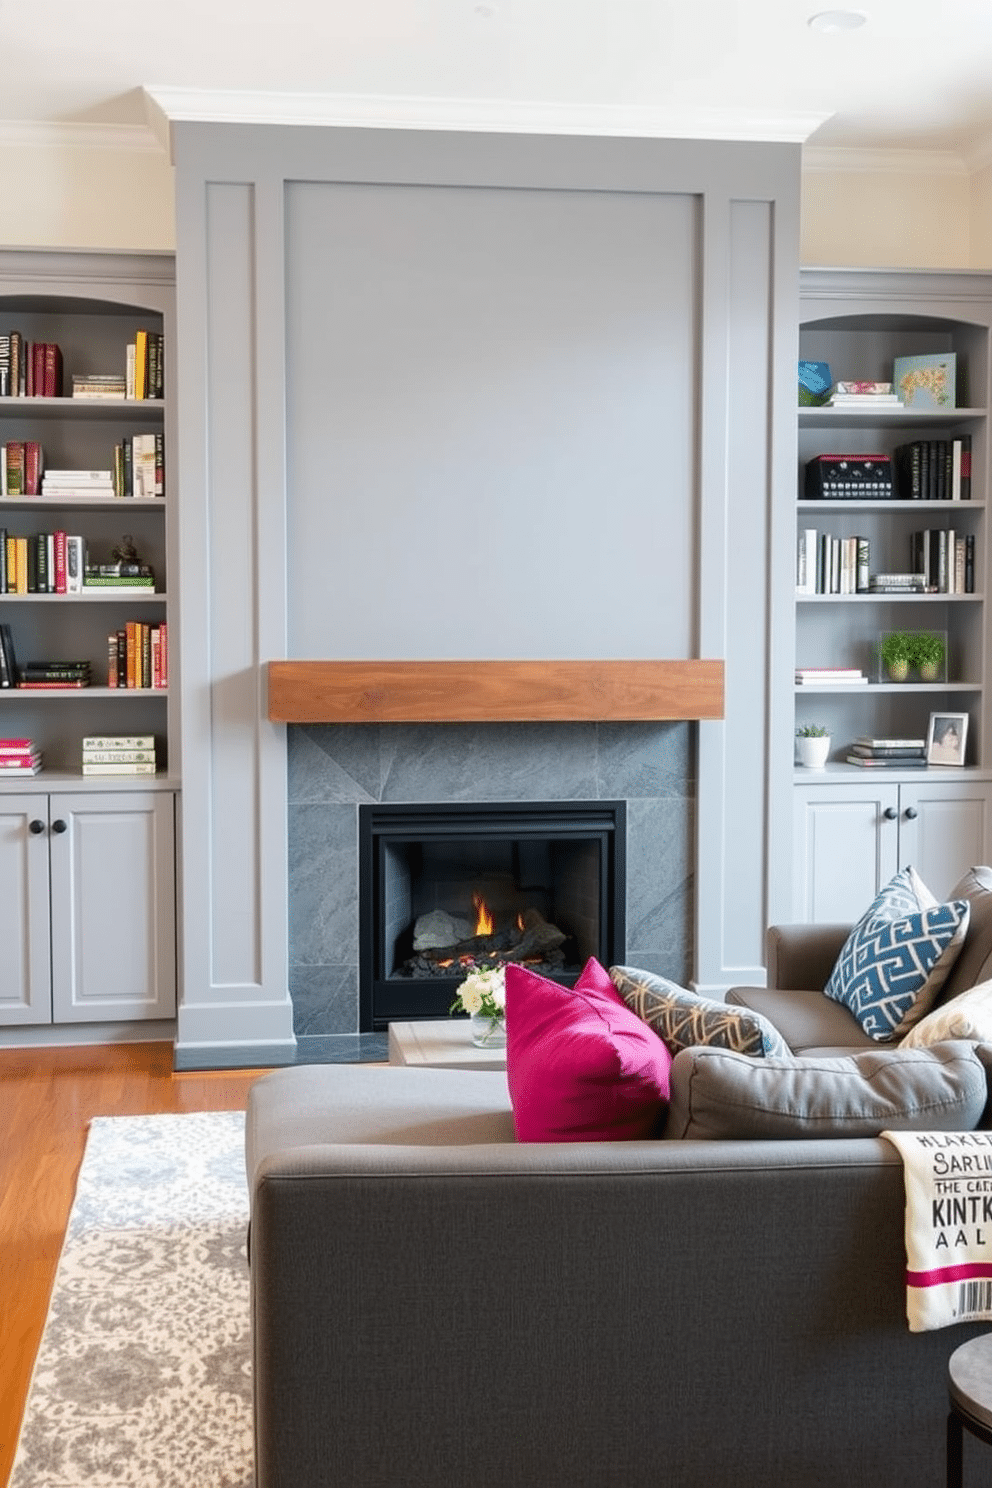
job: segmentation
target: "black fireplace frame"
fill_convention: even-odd
[[[624,960],[626,933],[626,800],[572,801],[431,804],[359,805],[359,1030],[365,1032],[384,1030],[390,1021],[436,1018],[446,1015],[458,984],[451,977],[409,979],[388,977],[376,959],[382,955],[373,931],[385,896],[383,839],[416,841],[427,835],[452,838],[478,834],[479,825],[489,825],[494,834],[518,837],[534,836],[559,840],[588,838],[599,842],[600,943],[596,957],[606,964]],[[554,975],[553,979],[571,987],[578,971]],[[415,988],[419,1011],[404,1005]]]

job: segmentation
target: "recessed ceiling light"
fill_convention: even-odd
[[[865,25],[868,18],[866,14],[856,11],[838,9],[821,12],[809,17],[808,24],[812,29],[823,32],[853,31]]]

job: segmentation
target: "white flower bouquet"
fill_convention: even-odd
[[[463,1011],[473,1016],[482,1016],[494,1022],[502,1020],[505,1015],[505,967],[480,966],[473,970],[460,985],[449,1012]]]

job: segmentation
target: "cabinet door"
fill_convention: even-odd
[[[0,797],[0,957],[0,1024],[49,1024],[52,1016],[50,986],[48,847],[48,796],[4,795]]]
[[[800,922],[854,922],[861,916],[884,883],[897,871],[899,791],[895,784],[852,783],[796,787],[794,817],[794,874],[793,918]]]
[[[174,795],[160,791],[54,795],[51,802],[52,988],[53,1017],[56,1023],[166,1018],[175,1016],[175,918]]]
[[[900,793],[899,866],[912,864],[933,894],[942,900],[969,867],[989,862],[992,783],[981,780],[935,780],[929,775],[918,784],[903,784]]]

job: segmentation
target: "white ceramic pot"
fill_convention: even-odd
[[[799,764],[808,768],[822,769],[826,764],[831,744],[831,737],[827,736],[797,737],[797,751]]]

